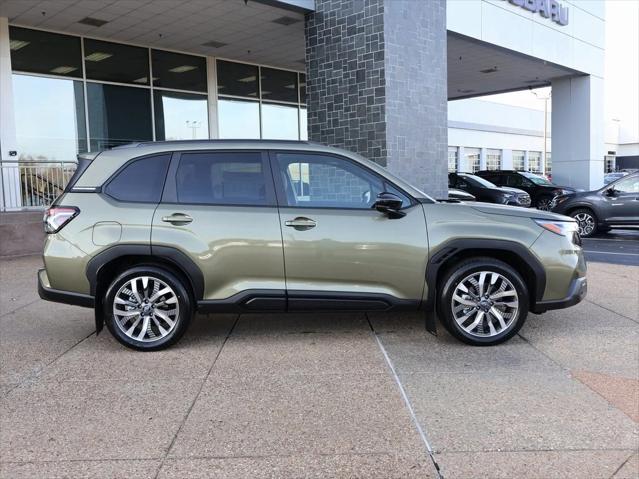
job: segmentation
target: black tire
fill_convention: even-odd
[[[194,313],[193,302],[190,295],[181,280],[168,270],[152,265],[141,265],[130,268],[118,275],[112,282],[105,294],[103,302],[104,316],[107,327],[113,336],[123,345],[136,350],[145,351],[152,351],[164,349],[176,343],[182,336],[188,327]],[[142,336],[154,336],[147,339],[138,340],[126,334],[124,328],[130,328],[137,318],[142,323],[135,327],[131,334],[141,333],[144,315],[133,316],[129,323],[123,325],[116,319],[114,311],[116,296],[120,291],[119,300],[127,296],[133,301],[134,296],[129,294],[121,288],[136,278],[140,278],[140,282],[134,281],[138,285],[142,285],[143,277],[154,279],[152,283],[147,282],[147,291],[143,289],[137,294],[141,297],[153,298],[153,285],[164,284],[156,287],[156,293],[162,288],[169,287],[171,292],[158,297],[159,308],[165,317],[171,311],[175,312],[168,318],[173,320],[173,324],[168,323],[153,314],[155,310],[146,311],[147,321],[147,332]],[[158,324],[168,332],[164,337],[158,329]],[[165,302],[176,304],[177,308],[172,307]],[[118,306],[124,309],[131,306]],[[123,310],[126,314],[131,311]]]
[[[439,318],[449,333],[465,343],[477,346],[492,346],[506,341],[516,334],[524,324],[529,310],[529,297],[528,288],[518,272],[506,263],[489,257],[477,257],[465,260],[449,268],[445,274],[439,292],[437,309]],[[475,273],[481,274],[481,272],[489,272],[499,274],[509,282],[508,288],[515,290],[518,303],[518,308],[504,308],[508,311],[509,319],[504,315],[506,326],[495,334],[483,336],[477,332],[474,334],[467,331],[461,326],[455,318],[453,308],[453,296],[457,288],[462,282]],[[483,321],[476,328],[481,329],[487,329],[489,320],[494,326],[501,327],[494,321],[497,317],[485,313]],[[472,322],[478,316],[473,316],[468,321]],[[489,287],[497,288],[497,283]],[[498,309],[500,313],[506,312]],[[467,310],[461,310],[463,314]],[[473,308],[469,307],[468,312]]]
[[[569,216],[570,216],[576,220],[579,226],[579,233],[582,238],[587,238],[595,236],[599,231],[598,220],[594,212],[587,208],[580,208],[570,212]]]
[[[551,196],[542,196],[537,199],[535,206],[537,209],[545,211],[550,211],[550,205],[553,199]]]

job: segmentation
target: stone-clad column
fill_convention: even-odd
[[[447,74],[445,0],[414,1],[410,0],[316,0],[316,11],[306,16],[306,48],[308,127],[310,140],[350,150],[380,164],[434,196],[444,197],[447,186]]]

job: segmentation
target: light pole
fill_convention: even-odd
[[[192,130],[192,139],[196,139],[196,131],[201,125],[201,121],[194,120],[192,121],[190,120],[186,120],[186,124],[187,128],[191,128]]]
[[[550,100],[552,95],[552,91],[549,91],[547,96],[538,94],[535,90],[531,90],[531,93],[533,93],[537,99],[544,101],[544,119],[543,142],[543,149],[541,165],[541,170],[542,175],[546,175],[547,167],[547,135],[548,133],[547,128],[548,100]]]

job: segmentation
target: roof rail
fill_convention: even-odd
[[[141,142],[118,146],[115,148],[135,146],[137,147],[146,146],[150,146],[158,144],[166,145],[170,145],[174,144],[177,145],[195,143],[210,143],[214,144],[227,143],[252,143],[261,144],[265,143],[282,144],[320,144],[302,140],[287,140],[265,139],[243,139],[239,138],[237,139],[204,139],[200,140],[196,139],[184,140],[175,140],[159,141]]]

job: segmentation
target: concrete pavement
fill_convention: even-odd
[[[34,283],[39,257],[0,259],[0,478],[63,477],[354,477],[371,478],[438,477],[428,447],[445,478],[538,478],[542,477],[629,478],[639,477],[639,316],[639,267],[590,263],[588,300],[572,309],[531,316],[518,337],[496,348],[473,348],[459,343],[441,330],[437,338],[425,332],[420,315],[375,314],[199,316],[178,346],[158,353],[137,353],[121,347],[105,332],[96,338],[90,310],[39,301]]]

